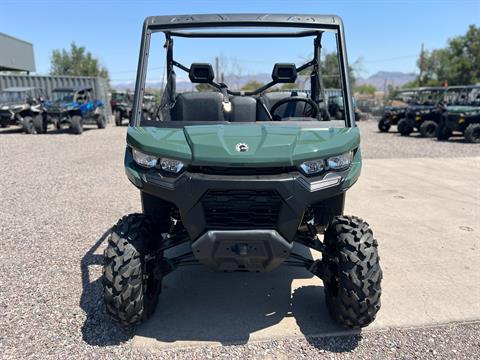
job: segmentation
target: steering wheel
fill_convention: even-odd
[[[302,115],[314,118],[316,118],[320,111],[318,104],[308,97],[295,96],[291,96],[280,100],[273,105],[270,111],[271,115],[274,120],[280,120],[283,118],[278,115],[275,115],[276,110],[282,105],[292,102],[301,102],[305,103]],[[309,111],[306,110],[307,105],[311,105]]]

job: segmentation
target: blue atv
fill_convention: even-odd
[[[46,133],[49,124],[53,124],[58,130],[62,129],[64,125],[68,125],[71,130],[74,134],[82,134],[84,124],[91,124],[96,125],[101,129],[106,128],[106,120],[104,112],[104,101],[94,99],[93,93],[93,89],[88,87],[72,87],[70,88],[57,88],[52,91],[51,100],[44,102],[45,112],[43,117],[34,122],[37,133]]]

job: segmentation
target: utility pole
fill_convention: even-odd
[[[215,74],[217,78],[219,83],[223,83],[223,75],[221,71],[221,67],[220,60],[218,56],[216,56],[215,59]]]
[[[419,75],[419,85],[423,85],[423,81],[424,63],[424,43],[422,43],[421,48],[420,56],[419,69],[420,70]]]

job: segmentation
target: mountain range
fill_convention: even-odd
[[[356,82],[357,85],[362,85],[367,84],[375,86],[378,91],[383,91],[387,89],[388,85],[392,85],[395,87],[400,87],[409,82],[414,80],[418,76],[414,73],[392,72],[384,71],[380,71],[372,75],[367,78],[358,78]]]
[[[358,78],[356,82],[357,85],[369,84],[375,86],[378,91],[382,91],[387,88],[388,85],[401,86],[410,81],[414,80],[418,76],[414,73],[393,72],[385,71],[380,71],[366,78]],[[226,76],[224,82],[232,88],[240,88],[251,80],[256,80],[262,83],[266,83],[271,80],[271,75],[267,73],[260,73],[259,74],[232,76]],[[192,84],[187,80],[177,79],[177,91],[191,91],[193,88]],[[124,83],[118,83],[112,85],[114,89],[121,90],[133,90],[135,86],[135,82],[128,82]],[[153,81],[147,81],[146,88],[159,89],[164,85],[161,81],[157,82]]]

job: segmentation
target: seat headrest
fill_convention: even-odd
[[[272,79],[278,83],[293,83],[296,81],[297,77],[297,72],[295,64],[281,63],[276,63],[274,66],[272,73]]]
[[[214,78],[214,74],[213,69],[211,64],[207,63],[192,63],[190,67],[189,74],[190,81],[193,83],[210,83],[212,82]]]

